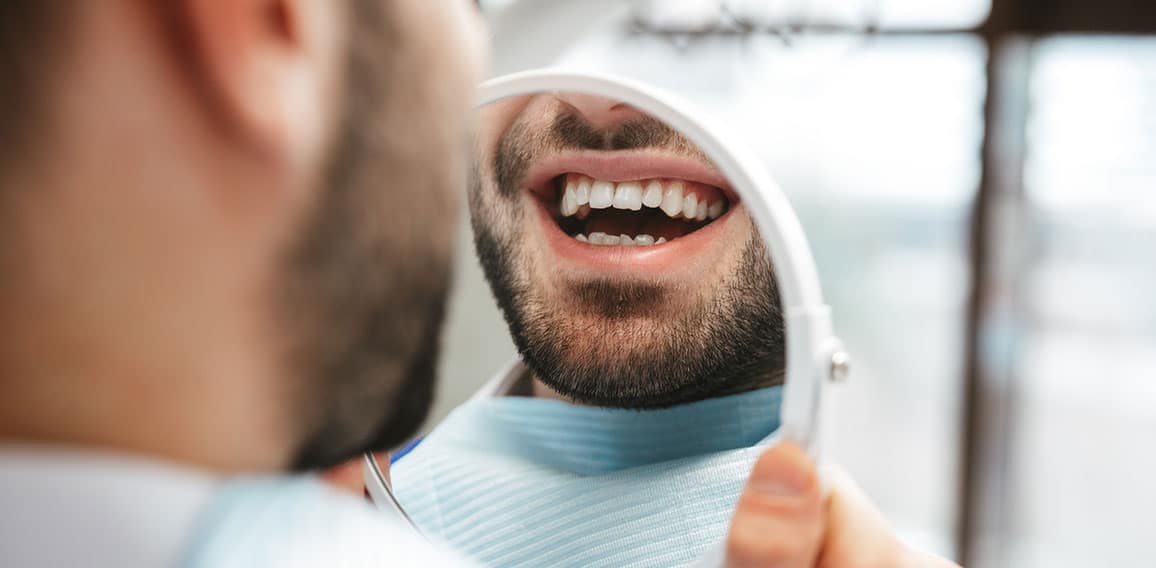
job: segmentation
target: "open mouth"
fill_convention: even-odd
[[[619,181],[599,180],[584,174],[569,172],[554,177],[551,181],[554,202],[547,204],[557,225],[565,234],[579,242],[600,246],[654,246],[677,240],[703,228],[724,215],[730,206],[727,194],[718,187],[694,181],[672,178],[654,178]]]

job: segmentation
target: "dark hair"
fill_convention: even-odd
[[[0,105],[0,178],[6,168],[29,159],[40,140],[36,134],[43,120],[45,95],[51,91],[54,67],[58,64],[68,40],[71,16],[84,3],[58,0],[1,0],[0,5]]]

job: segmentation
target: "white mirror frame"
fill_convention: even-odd
[[[772,438],[773,443],[784,440],[800,445],[816,461],[820,460],[821,422],[826,383],[845,380],[848,370],[848,357],[832,329],[830,309],[823,301],[815,264],[808,243],[792,206],[761,161],[742,145],[729,144],[691,108],[690,104],[662,90],[633,80],[602,74],[553,69],[544,69],[515,73],[486,81],[480,85],[476,105],[480,108],[507,98],[553,92],[577,92],[622,101],[668,124],[705,152],[740,196],[759,229],[771,257],[779,287],[787,341],[786,378],[780,411],[780,427]],[[376,504],[409,520],[397,502],[376,461],[368,453],[363,464],[368,491]]]

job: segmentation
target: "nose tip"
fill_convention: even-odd
[[[642,112],[623,102],[598,96],[575,93],[562,93],[555,96],[559,101],[575,110],[593,127],[603,129],[645,116]]]

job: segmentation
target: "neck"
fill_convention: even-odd
[[[130,238],[136,224],[116,221],[120,217],[103,205],[75,202],[109,194],[94,175],[85,189],[47,183],[4,193],[37,196],[14,206],[3,229],[4,249],[0,303],[0,441],[106,449],[225,471],[281,469],[289,454],[284,417],[272,414],[275,375],[260,357],[264,338],[253,325],[255,300],[245,301],[231,283],[211,276],[222,267],[200,264],[171,240]],[[155,250],[168,247],[169,251],[149,261]],[[219,302],[224,296],[240,298],[231,302]]]
[[[130,454],[220,471],[268,470],[283,467],[286,457],[269,433],[268,421],[260,415],[261,401],[247,400],[243,393],[232,390],[233,398],[216,396],[213,392],[230,391],[217,386],[221,380],[244,381],[244,372],[196,377],[197,373],[162,370],[128,362],[118,365],[66,347],[73,342],[59,343],[60,349],[41,339],[43,349],[28,350],[18,361],[6,348],[0,372],[0,442],[65,447]],[[17,347],[29,345],[26,339]]]

